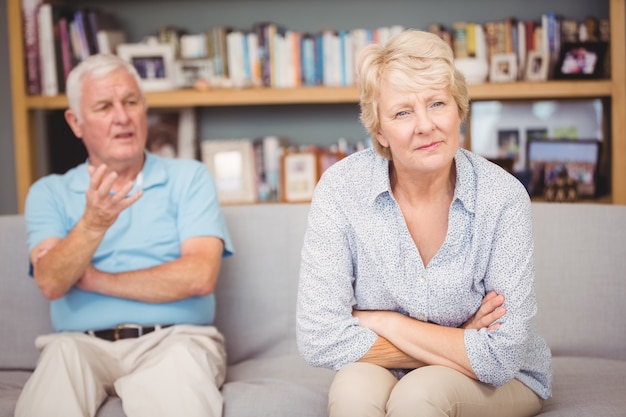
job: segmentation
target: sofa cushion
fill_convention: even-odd
[[[327,393],[335,372],[326,369],[309,367],[299,355],[291,355],[271,358],[254,359],[241,362],[228,368],[226,382],[222,389],[225,402],[224,417],[294,417],[294,410],[298,410],[297,417],[318,417],[327,415]]]
[[[32,372],[22,371],[2,371],[0,374],[0,416],[14,416],[15,405],[20,394],[22,388]]]
[[[38,335],[48,333],[52,331],[49,315],[49,304],[42,295],[33,279],[28,276],[28,252],[26,244],[26,232],[24,218],[18,215],[6,216],[0,216],[0,252],[3,260],[0,264],[0,277],[2,277],[2,286],[0,292],[0,306],[2,306],[2,320],[0,320],[0,369],[34,369],[39,354],[34,345],[34,340]]]
[[[307,224],[309,204],[263,204],[259,205],[225,206],[223,210],[233,242],[236,255],[223,261],[216,291],[216,325],[225,336],[228,364],[232,365],[251,358],[268,357],[297,353],[295,333],[296,300],[302,242]]]
[[[624,389],[624,381],[626,381],[626,361],[581,357],[553,357],[554,374],[553,387],[553,396],[545,402],[542,412],[539,416],[544,417],[589,417],[593,416],[612,417],[624,417],[626,410],[626,393]]]
[[[621,297],[626,291],[626,210],[624,206],[617,206],[593,204],[563,204],[533,203],[536,275],[535,280],[538,305],[538,323],[541,333],[546,339],[554,356],[591,356],[612,359],[626,360],[626,332],[621,324],[626,316],[626,305]]]

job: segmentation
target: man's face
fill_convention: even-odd
[[[96,166],[105,163],[112,167],[118,167],[131,166],[136,163],[143,161],[143,154],[147,138],[147,110],[143,97],[135,80],[126,70],[120,68],[100,78],[93,78],[87,75],[82,85],[82,91],[80,105],[82,120],[80,123],[71,109],[66,112],[66,119],[77,137],[82,139],[87,150],[92,165]]]

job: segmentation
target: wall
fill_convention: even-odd
[[[11,97],[8,55],[7,8],[6,0],[0,0],[0,41],[0,127],[0,170],[0,214],[12,214],[17,213],[17,200],[15,178],[15,172],[13,138],[12,115]]]

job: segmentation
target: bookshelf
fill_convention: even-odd
[[[611,195],[600,200],[605,203],[626,205],[626,0],[608,0],[611,29],[611,80],[490,83],[469,86],[472,100],[564,99],[571,98],[604,98],[610,103],[609,130],[608,138],[611,150]],[[22,45],[22,26],[20,0],[7,0],[7,13],[9,40],[9,56],[11,73],[16,181],[19,213],[23,212],[25,199],[29,186],[44,173],[39,172],[37,141],[39,112],[66,108],[67,102],[65,95],[50,97],[26,95],[24,68],[24,53]],[[205,92],[186,90],[147,93],[149,107],[217,107],[326,104],[354,104],[358,102],[357,90],[353,87],[300,87],[278,89],[258,88],[235,90],[216,90]]]

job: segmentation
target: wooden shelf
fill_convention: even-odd
[[[611,153],[611,196],[598,201],[626,205],[626,0],[607,0],[609,5],[611,34],[610,54],[612,79],[606,80],[563,81],[472,84],[469,89],[472,100],[529,100],[583,98],[607,98],[611,108],[609,134]],[[18,211],[23,212],[25,198],[30,185],[42,174],[38,172],[37,118],[34,111],[58,110],[67,108],[67,98],[63,95],[53,97],[29,96],[25,94],[24,60],[20,0],[7,0],[7,14],[13,109],[13,121]],[[203,92],[190,89],[147,93],[148,105],[153,108],[166,107],[188,107],[289,105],[358,103],[358,93],[356,87],[301,87],[280,89],[259,88],[214,90]]]
[[[224,89],[205,91],[199,91],[191,89],[146,93],[149,107],[171,107],[194,106],[199,107],[222,106],[251,106],[258,105],[358,103],[358,93],[356,87],[299,87],[295,88],[273,88]],[[469,86],[472,100],[552,99],[565,98],[585,98],[610,96],[612,85],[611,80],[599,80],[597,81],[552,81],[544,82],[488,83]],[[25,98],[28,109],[63,109],[67,107],[67,98],[63,95],[52,97],[32,96]]]

